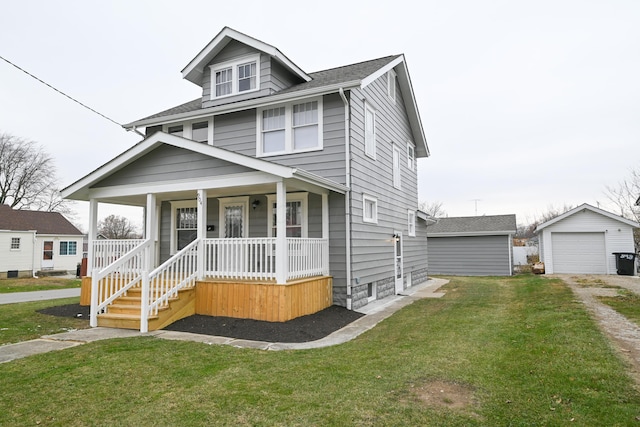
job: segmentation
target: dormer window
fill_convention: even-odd
[[[239,94],[254,91],[259,89],[259,55],[251,55],[253,56],[240,58],[234,61],[211,65],[211,76],[212,82],[211,99],[215,99]]]

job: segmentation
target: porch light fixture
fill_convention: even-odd
[[[392,236],[393,240],[396,242],[400,241],[399,240],[399,235],[394,233]]]
[[[254,210],[260,205],[260,201],[257,199],[255,199],[252,203],[252,209]]]

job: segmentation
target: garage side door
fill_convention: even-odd
[[[462,237],[429,237],[427,241],[428,263],[429,273],[435,275],[453,275],[476,276],[499,275],[511,275],[511,264],[509,240],[508,236],[464,236]]]
[[[605,236],[604,233],[552,233],[552,247],[553,269],[554,273],[604,274],[608,273],[606,272]]]

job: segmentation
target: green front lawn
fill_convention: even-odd
[[[0,364],[0,425],[113,425],[339,426],[610,426],[637,425],[640,414],[640,396],[623,364],[583,308],[562,281],[527,275],[510,278],[453,278],[445,288],[446,294],[442,299],[425,299],[410,305],[351,342],[338,346],[306,351],[265,351],[143,337],[102,341],[65,350]]]
[[[31,278],[0,279],[0,293],[27,292],[34,291],[74,288],[80,288],[81,284],[81,279],[71,279],[52,276],[51,277]]]

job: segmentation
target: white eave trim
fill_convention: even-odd
[[[588,210],[594,213],[596,213],[625,224],[635,228],[640,228],[640,224],[636,222],[611,213],[607,211],[597,208],[585,203],[575,208],[570,210],[559,216],[537,226],[535,230],[535,233],[543,229],[567,218],[583,210]]]
[[[382,76],[387,72],[393,69],[397,65],[404,62],[404,55],[400,55],[400,56],[386,65],[382,67],[370,75],[362,79],[361,85],[361,89],[363,89],[377,79]]]
[[[314,96],[318,96],[338,92],[341,88],[345,90],[360,86],[360,80],[352,81],[303,90],[271,95],[267,97],[258,98],[211,107],[194,111],[163,116],[148,119],[144,119],[123,125],[124,128],[129,130],[138,127],[175,123],[187,120],[196,120],[214,115],[225,114],[255,108],[259,108],[270,105],[279,103],[290,102]]]
[[[182,71],[183,78],[197,84],[201,78],[204,68],[227,43],[232,39],[265,53],[275,58],[287,68],[307,82],[312,78],[275,47],[225,26],[189,63]]]
[[[515,234],[516,230],[509,231],[490,231],[468,232],[453,232],[431,233],[427,232],[427,237],[454,237],[477,236],[503,236],[507,237],[511,235]]]

